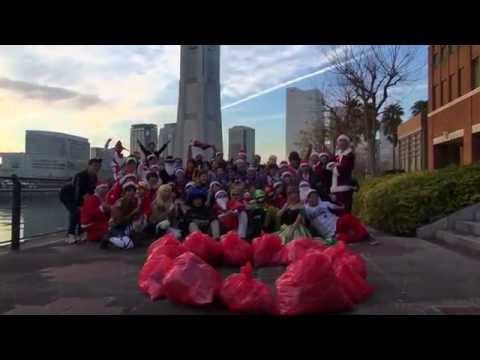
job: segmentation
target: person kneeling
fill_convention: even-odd
[[[349,213],[345,213],[342,215],[337,215],[333,212],[343,211],[343,207],[334,204],[326,201],[321,201],[317,191],[312,189],[308,193],[305,206],[305,213],[307,218],[310,222],[310,226],[328,242],[334,239],[340,241],[347,243],[357,242],[365,240],[370,240],[370,244],[374,245],[376,243],[367,230],[358,219]]]
[[[245,240],[248,222],[248,219],[244,204],[240,201],[234,200],[233,199],[229,200],[227,193],[223,190],[219,190],[215,195],[216,202],[213,208],[213,212],[215,217],[211,225],[212,235],[215,239],[219,239],[220,235],[230,231],[237,231],[240,238]]]
[[[115,204],[111,209],[110,230],[110,235],[109,242],[115,246],[120,248],[127,249],[133,248],[134,244],[131,238],[133,230],[133,224],[141,212],[140,204],[136,196],[137,185],[133,182],[128,182],[123,185],[123,195]],[[106,247],[106,244],[102,244],[102,247]]]
[[[109,189],[107,184],[101,183],[96,186],[95,191],[93,195],[88,195],[85,200],[80,212],[80,220],[82,229],[86,232],[88,242],[89,241],[101,241],[108,234],[108,224],[110,213],[110,207],[105,203],[106,199],[106,195]]]
[[[199,231],[206,233],[208,233],[210,225],[211,220],[211,216],[209,208],[205,205],[206,199],[206,193],[200,189],[194,188],[188,192],[188,206],[190,207],[186,212],[183,221],[183,228],[185,236],[192,232]]]

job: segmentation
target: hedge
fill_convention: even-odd
[[[360,184],[360,190],[355,196],[353,207],[353,212],[367,224],[377,229],[391,234],[407,236],[414,236],[418,227],[435,221],[466,206],[480,202],[480,164],[466,166],[444,168],[430,172],[426,171],[406,173],[397,175],[389,175],[367,179]]]

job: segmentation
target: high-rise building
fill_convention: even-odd
[[[325,105],[322,93],[318,89],[304,90],[293,87],[291,88],[287,88],[286,111],[286,158],[291,151],[298,151],[299,146],[298,144],[302,141],[301,136],[302,131],[308,131],[310,126],[318,122],[323,124],[325,117]]]
[[[222,127],[220,93],[220,45],[181,45],[180,81],[177,120],[175,135],[175,156],[186,158],[189,143],[194,140],[214,145],[218,151],[222,151]]]
[[[165,143],[169,142],[168,146],[162,154],[164,156],[172,156],[174,155],[175,143],[175,134],[176,124],[174,123],[168,123],[170,124],[165,124],[163,128],[160,129],[159,134],[159,147],[163,146]]]
[[[143,154],[139,145],[137,144],[139,140],[145,147],[149,148],[150,144],[154,143],[156,149],[158,142],[158,132],[157,125],[153,124],[135,124],[131,126],[130,137],[130,153],[133,154],[136,150]]]
[[[469,164],[480,160],[480,45],[430,45],[428,51],[428,118],[427,122],[428,154],[428,168],[433,169],[443,167],[452,164]]]
[[[247,155],[247,161],[252,162],[255,154],[255,129],[249,127],[243,126],[235,126],[229,129],[229,159],[235,159],[240,151],[241,150],[245,151]]]

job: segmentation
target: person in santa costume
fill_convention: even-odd
[[[331,162],[333,158],[330,153],[325,152],[317,153],[318,157],[318,162],[314,165],[311,183],[312,187],[317,190],[322,200],[327,201],[331,201],[330,194],[332,183],[332,171],[327,169],[327,164]]]
[[[299,169],[298,172],[298,177],[300,181],[300,182],[305,181],[309,183],[311,183],[312,177],[312,173],[313,173],[312,169],[309,164],[308,161],[304,160],[303,159],[300,163]]]
[[[91,241],[100,241],[108,234],[108,223],[110,216],[110,207],[105,202],[108,189],[108,184],[104,183],[99,183],[96,187],[93,195],[89,195],[86,197],[80,212],[80,220],[81,226],[86,235],[86,240]]]
[[[281,176],[281,180],[284,184],[286,188],[291,185],[296,185],[295,173],[288,171],[284,171]]]
[[[335,158],[335,160],[327,164],[326,168],[332,172],[332,181],[331,192],[336,202],[343,204],[346,212],[351,212],[353,197],[352,174],[355,163],[355,157],[351,145],[351,141],[349,137],[345,135],[340,135],[337,139],[337,152]]]
[[[124,249],[130,249],[134,247],[132,236],[134,230],[133,228],[133,224],[141,215],[141,204],[138,200],[137,195],[138,184],[132,181],[128,181],[122,185],[122,196],[111,208],[111,216],[109,224],[110,229],[110,233],[108,238],[108,242],[102,242],[102,248],[106,248],[109,243],[117,247]]]
[[[215,195],[218,191],[222,189],[222,185],[220,182],[216,181],[212,181],[210,184],[207,196],[206,206],[209,207],[213,206],[213,205],[215,201]]]
[[[280,181],[274,183],[273,188],[274,193],[272,198],[271,201],[271,205],[272,205],[278,209],[282,209],[285,204],[287,200],[286,197],[286,193],[284,183]]]
[[[112,139],[108,139],[104,147],[106,153],[110,153],[111,161],[110,166],[112,170],[112,174],[115,181],[120,180],[118,179],[122,176],[121,172],[125,166],[126,160],[123,154],[123,150],[129,150],[124,148],[120,140],[115,144],[114,148],[109,149],[109,145]]]
[[[182,168],[178,168],[175,170],[174,191],[177,199],[181,199],[184,197],[185,187],[188,181],[185,175],[185,170]]]
[[[237,231],[240,238],[245,239],[248,223],[248,218],[244,204],[240,201],[233,199],[229,200],[228,195],[225,190],[220,190],[215,195],[215,203],[213,207],[213,214],[216,219],[212,221],[211,226],[212,235],[215,239],[219,239],[221,234],[231,231]]]
[[[341,241],[346,243],[350,243],[364,241],[369,241],[371,245],[379,244],[368,232],[358,219],[349,213],[344,213],[344,206],[339,206],[327,201],[321,201],[316,190],[313,189],[309,191],[305,204],[305,215],[313,232],[323,237],[328,242],[332,242],[332,240]]]
[[[110,190],[108,192],[106,196],[106,201],[109,206],[113,206],[120,198],[122,194],[123,185],[127,182],[131,181],[132,182],[137,183],[138,179],[136,175],[131,173],[125,175],[114,183]]]

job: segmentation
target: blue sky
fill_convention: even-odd
[[[89,138],[91,146],[102,146],[108,137],[121,140],[129,146],[129,129],[131,124],[144,122],[155,123],[160,127],[164,124],[176,121],[179,72],[180,49],[178,45],[160,46],[38,46],[0,46],[0,152],[15,151],[24,151],[25,129],[37,129],[64,132]],[[285,83],[304,89],[315,88],[328,89],[331,74],[327,72],[298,81],[291,81],[318,71],[326,66],[325,54],[332,46],[292,45],[223,45],[221,51],[221,77],[223,116],[224,145],[227,145],[228,128],[235,125],[246,125],[256,128],[256,152],[265,157],[272,153],[282,158],[284,154],[285,132]],[[426,46],[417,46],[415,81],[394,91],[391,101],[400,101],[407,111],[417,99],[427,99]],[[228,106],[240,102],[235,106]]]

